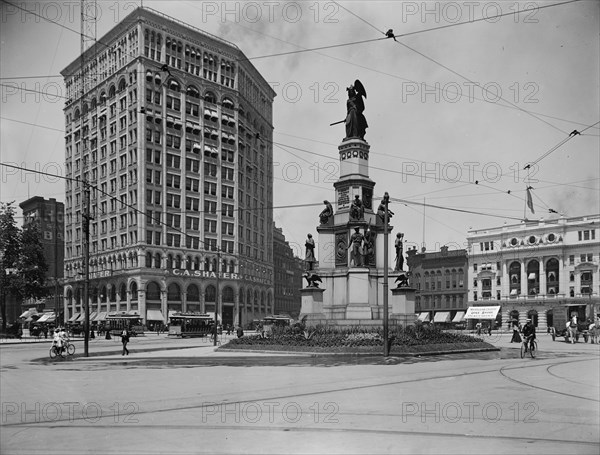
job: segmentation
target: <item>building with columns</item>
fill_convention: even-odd
[[[592,317],[600,311],[599,297],[600,287],[599,259],[600,251],[600,214],[570,218],[562,217],[552,220],[526,221],[519,224],[485,229],[470,230],[467,237],[469,260],[469,306],[484,306],[501,305],[502,324],[514,318],[523,324],[529,316],[542,331],[552,325],[556,315],[560,314],[562,321],[567,314],[577,313],[581,319]]]
[[[86,230],[86,186],[81,182],[89,182],[90,310],[96,319],[115,310],[138,314],[146,323],[165,321],[173,311],[218,312],[224,324],[242,324],[273,312],[273,196],[272,105],[275,92],[236,45],[148,8],[137,8],[62,71],[68,95],[64,110],[66,123],[65,276],[65,297],[68,309],[67,320],[75,320],[82,311],[84,241]]]

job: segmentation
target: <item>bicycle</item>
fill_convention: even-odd
[[[58,346],[54,345],[52,345],[49,352],[50,359],[54,359],[59,356],[62,358],[66,357],[65,356],[65,352],[67,352],[67,350],[62,347],[59,348]]]
[[[53,359],[59,356],[62,358],[65,358],[65,356],[70,356],[74,355],[75,351],[75,347],[71,342],[67,342],[64,347],[60,348],[55,345],[51,346],[49,354],[51,359]]]
[[[535,358],[537,351],[537,341],[534,339],[530,340],[526,339],[522,342],[520,354],[521,358],[524,358],[526,352],[530,352],[529,353],[532,358]],[[529,342],[529,349],[527,349],[527,345]]]

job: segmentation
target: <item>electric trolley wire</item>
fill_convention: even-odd
[[[528,168],[532,165],[536,164],[546,157],[559,148],[567,142],[576,136],[582,135],[583,132],[599,124],[600,124],[600,121],[592,125],[588,126],[580,131],[576,130],[572,131],[568,136],[546,152],[537,159],[527,165],[524,169]]]
[[[325,172],[328,172],[328,170],[318,165],[318,163],[313,163],[289,151],[289,149],[293,149],[321,157],[330,159],[332,156],[321,154],[297,147],[291,145],[269,140],[265,138],[260,138],[261,141],[269,142],[273,145],[277,146],[286,152],[312,165]],[[512,190],[507,191],[496,188],[482,183],[477,180],[473,181],[450,180],[443,179],[449,183],[456,183],[460,182],[464,184],[463,186],[473,184],[491,189],[496,193],[505,193],[519,199]],[[429,178],[428,174],[424,176],[411,173],[407,173],[393,169],[371,166],[372,169],[414,177]],[[44,127],[39,125],[5,118],[5,119],[34,126]],[[436,190],[436,191],[424,193],[419,195],[420,196],[431,194],[443,190]],[[586,127],[582,132],[595,126],[600,122]],[[62,132],[63,130],[47,127],[46,128]],[[582,187],[582,189],[596,189],[594,188],[588,188]],[[309,185],[318,188],[322,188],[315,185]],[[390,155],[388,156],[397,157],[394,155]],[[420,161],[423,163],[428,163],[424,161]],[[563,185],[557,183],[555,185]],[[574,136],[570,136],[568,139]],[[433,178],[438,178],[434,176]],[[553,151],[554,149],[549,150]]]
[[[124,203],[118,198],[103,190],[96,185],[85,183],[80,179],[27,168],[6,163],[0,163],[0,166],[3,166],[32,173],[64,179],[73,182],[84,184],[139,214],[145,216],[149,215],[128,203]],[[522,218],[496,215],[488,213],[450,207],[446,207],[432,204],[425,204],[426,207],[434,208],[461,213],[467,213],[477,215],[506,219],[522,220]],[[321,206],[322,202],[315,203],[289,204],[270,207],[240,208],[236,211],[253,211],[290,208],[303,208],[317,206]],[[405,199],[391,198],[389,199],[403,204],[409,204],[423,206],[423,202],[410,201]],[[185,236],[191,236],[184,232],[167,224],[166,222],[160,220],[160,224],[165,226]],[[190,212],[160,212],[167,214],[181,214]],[[191,213],[212,213],[204,211],[195,211]],[[201,241],[205,244],[207,242]]]

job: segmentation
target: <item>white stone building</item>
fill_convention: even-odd
[[[467,237],[469,260],[469,306],[487,305],[501,305],[502,327],[507,328],[507,320],[516,319],[523,324],[529,315],[541,331],[553,325],[558,329],[570,315],[577,313],[580,319],[594,317],[599,311],[600,275],[599,271],[600,239],[600,215],[586,216],[537,221],[484,229],[470,230]]]

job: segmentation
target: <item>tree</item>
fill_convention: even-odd
[[[35,299],[47,296],[49,291],[46,285],[46,275],[48,268],[41,241],[41,234],[37,222],[29,222],[24,227],[21,234],[21,250],[19,260],[17,266],[17,273],[18,293],[25,299],[31,298]]]
[[[14,201],[9,203],[0,203],[0,309],[2,320],[2,330],[6,331],[6,297],[11,294],[23,299],[38,298],[48,295],[48,289],[46,285],[46,275],[48,268],[43,249],[39,227],[35,221],[27,223],[22,230],[17,225],[15,218],[16,209],[13,205]]]
[[[0,203],[0,309],[2,320],[2,330],[6,331],[6,304],[5,299],[8,294],[15,291],[17,274],[15,274],[19,261],[21,249],[21,232],[16,223],[15,218],[16,209],[13,205],[15,201],[8,203]]]

